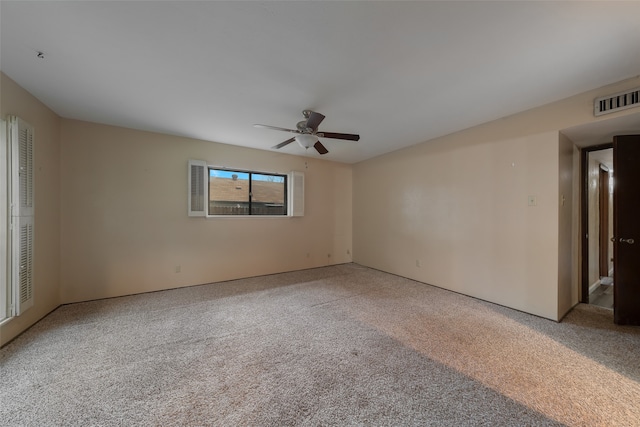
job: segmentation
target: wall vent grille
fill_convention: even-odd
[[[603,97],[596,98],[594,102],[594,115],[598,116],[615,112],[634,107],[640,106],[640,87],[623,92]]]

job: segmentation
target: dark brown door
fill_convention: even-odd
[[[630,135],[628,136],[617,136],[613,138],[614,150],[614,255],[614,320],[616,324],[640,325],[640,135]]]

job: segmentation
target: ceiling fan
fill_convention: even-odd
[[[329,138],[356,141],[360,140],[360,136],[355,134],[350,134],[330,132],[322,132],[318,131],[318,127],[325,117],[324,115],[310,110],[304,110],[302,113],[305,119],[297,123],[296,129],[290,129],[260,124],[254,124],[254,127],[283,131],[297,134],[295,136],[272,147],[274,149],[279,149],[296,140],[302,148],[307,149],[312,146],[322,155],[328,153],[328,151],[318,138]]]

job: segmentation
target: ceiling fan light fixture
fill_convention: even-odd
[[[295,139],[301,147],[307,149],[312,146],[317,142],[318,142],[318,138],[316,135],[310,134],[300,134],[295,136]]]

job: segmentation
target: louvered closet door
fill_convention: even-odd
[[[33,278],[33,247],[34,243],[33,236],[33,216],[25,216],[18,219],[18,235],[17,244],[15,250],[17,254],[17,263],[14,263],[14,277],[17,277],[18,288],[15,300],[16,310],[16,314],[20,314],[29,308],[34,305]]]
[[[11,222],[12,226],[11,235],[11,256],[12,264],[11,268],[10,285],[12,287],[13,315],[18,315],[34,305],[34,152],[34,131],[33,127],[18,117],[10,117],[11,155],[11,193],[10,197],[13,206]]]
[[[18,151],[19,169],[19,216],[31,216],[34,214],[33,207],[34,200],[33,166],[33,129],[18,118],[18,143],[19,147]]]
[[[7,257],[5,255],[5,249],[9,254],[8,247],[9,241],[8,234],[9,230],[8,225],[9,207],[7,174],[3,171],[0,175],[0,252],[3,256],[0,256],[0,322],[8,316],[9,310],[9,294],[7,288],[7,281],[9,277],[9,270]],[[0,119],[0,167],[9,169],[8,159],[7,128],[5,120]]]

